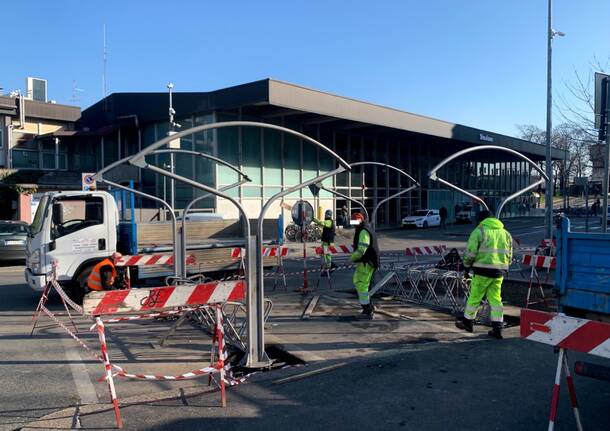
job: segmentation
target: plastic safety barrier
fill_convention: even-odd
[[[528,266],[533,266],[537,268],[552,269],[556,269],[556,257],[552,256],[530,255],[523,255],[522,257],[521,264]]]
[[[162,254],[154,254],[150,255],[124,255],[114,263],[117,266],[141,266],[164,265],[170,266],[174,264],[174,255],[170,254],[166,255]],[[191,265],[196,263],[196,259],[194,255],[189,255],[186,260],[187,264]]]
[[[559,350],[558,358],[552,395],[549,419],[549,430],[554,430],[557,414],[562,374],[565,374],[572,408],[578,430],[583,430],[574,385],[567,359],[567,350],[573,350],[579,352],[586,353],[610,359],[610,324],[586,319],[571,317],[561,313],[551,313],[525,309],[521,313],[521,320],[520,327],[521,337],[527,340],[538,342],[552,346]]]

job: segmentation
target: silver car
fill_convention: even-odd
[[[0,261],[19,260],[25,259],[25,252],[26,240],[28,232],[28,226],[26,223],[17,221],[0,221]]]

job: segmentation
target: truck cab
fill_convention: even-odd
[[[46,193],[41,199],[32,223],[26,244],[26,259],[25,278],[28,285],[36,291],[42,291],[47,283],[47,279],[52,269],[52,261],[57,262],[57,277],[59,282],[63,284],[75,281],[83,286],[93,265],[116,251],[117,243],[117,227],[119,223],[119,214],[115,200],[109,193],[101,191],[82,192],[83,191]]]

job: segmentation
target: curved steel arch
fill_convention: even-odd
[[[328,152],[348,171],[350,168],[348,163],[340,157],[318,141],[306,135],[288,128],[272,124],[247,121],[230,121],[226,122],[218,122],[197,126],[174,134],[166,137],[148,146],[129,158],[129,164],[139,165],[141,159],[155,150],[175,140],[188,135],[208,130],[230,127],[257,127],[277,130],[283,132],[293,135],[307,141]]]
[[[93,177],[99,181],[120,189],[125,190],[144,197],[159,202],[169,210],[172,220],[172,239],[175,257],[174,262],[174,275],[177,277],[181,275],[186,277],[186,247],[184,231],[184,216],[183,218],[181,232],[181,254],[180,259],[178,259],[176,235],[177,223],[175,212],[175,208],[165,201],[157,197],[119,184],[103,178],[104,174],[128,161],[133,156],[128,156],[114,162],[97,172]],[[205,158],[227,167],[241,175],[246,181],[250,181],[249,177],[242,171],[233,165],[223,160],[211,155],[202,152],[180,149],[160,149],[151,151],[148,155],[181,153],[182,154],[188,154]],[[246,217],[245,221],[248,225],[249,232],[249,221]],[[236,186],[232,185],[226,189]],[[212,194],[208,192],[207,196]]]
[[[507,152],[525,161],[532,166],[540,173],[542,178],[534,183],[514,193],[503,200],[496,211],[496,216],[498,219],[506,203],[520,195],[548,181],[546,173],[533,161],[524,155],[514,150],[504,147],[489,145],[483,145],[462,150],[454,154],[443,160],[428,172],[431,180],[436,181],[446,186],[466,195],[479,202],[489,211],[489,208],[482,198],[470,193],[451,183],[437,176],[437,171],[451,161],[465,154],[477,151],[486,150],[495,150]]]
[[[145,157],[161,147],[177,139],[202,131],[230,127],[257,127],[278,130],[295,136],[313,144],[317,147],[333,156],[339,163],[339,167],[330,172],[290,188],[271,197],[263,207],[259,216],[257,227],[256,248],[256,263],[257,271],[255,301],[252,295],[252,282],[248,281],[248,330],[249,348],[246,365],[252,367],[259,365],[266,366],[269,362],[264,349],[264,316],[259,310],[263,310],[264,294],[264,281],[262,251],[262,236],[264,216],[270,205],[279,198],[316,182],[350,169],[350,165],[330,149],[311,137],[287,128],[271,124],[246,121],[230,121],[213,123],[194,127],[166,137],[154,143],[128,158],[128,163],[141,168],[145,168],[172,178],[226,199],[233,203],[239,210],[241,215],[245,220],[247,228],[243,235],[248,239],[250,231],[250,223],[241,205],[233,198],[187,178],[169,172],[147,163]],[[246,254],[251,256],[250,241],[248,241],[246,247]]]
[[[366,161],[361,162],[351,163],[352,167],[356,166],[371,165],[381,166],[395,171],[405,176],[413,182],[416,183],[408,188],[386,198],[380,201],[374,208],[371,216],[370,221],[374,231],[376,224],[376,215],[378,210],[384,203],[401,195],[409,192],[421,186],[419,182],[405,171],[392,165],[380,162]]]

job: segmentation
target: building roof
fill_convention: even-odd
[[[210,92],[174,92],[174,107],[179,116],[185,113],[192,114],[250,106],[256,106],[266,110],[270,119],[274,116],[301,114],[313,114],[327,121],[339,120],[348,121],[363,126],[374,126],[442,138],[458,140],[471,145],[493,144],[513,149],[538,158],[545,156],[545,146],[517,138],[489,131],[458,124],[329,93],[274,79],[266,79]],[[168,98],[167,93],[114,93],[83,111],[82,120],[93,131],[118,121],[132,121],[135,114],[142,123],[166,119]],[[563,151],[553,148],[553,157],[559,159],[563,157]],[[268,107],[273,107],[276,113],[270,113]]]
[[[75,122],[81,117],[81,111],[80,107],[33,100],[25,98],[25,112],[26,118],[36,118],[44,120]],[[0,96],[0,114],[15,116],[18,115],[18,106],[19,102],[18,98],[7,96]]]

